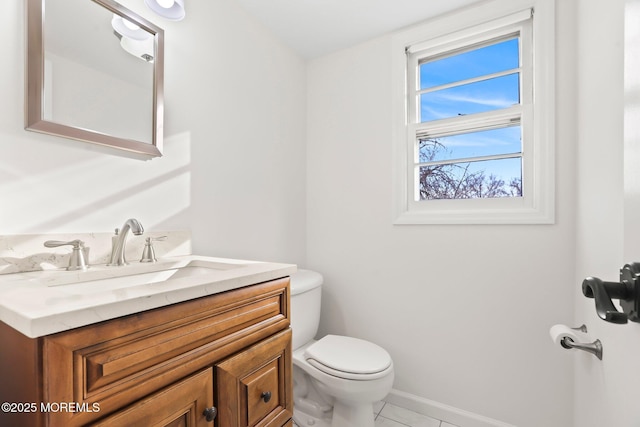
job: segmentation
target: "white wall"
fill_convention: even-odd
[[[572,355],[553,346],[547,333],[551,324],[573,322],[574,269],[575,111],[574,1],[562,1],[557,3],[557,163],[556,224],[548,226],[392,226],[392,210],[391,35],[310,62],[308,74],[308,265],[325,274],[322,333],[342,333],[373,340],[389,350],[394,360],[396,372],[395,388],[418,396],[522,427],[564,427],[572,425]]]
[[[148,230],[192,229],[194,251],[201,254],[293,262],[304,262],[305,242],[304,158],[306,76],[304,62],[232,2],[221,0],[187,2],[187,18],[180,22],[170,22],[154,16],[139,0],[121,0],[123,4],[165,29],[166,52],[165,85],[165,157],[146,161],[99,146],[25,131],[23,127],[24,87],[24,0],[9,0],[0,19],[0,48],[5,66],[0,70],[0,234],[110,231],[130,217],[137,217]]]

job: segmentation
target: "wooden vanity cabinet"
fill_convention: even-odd
[[[32,340],[0,323],[0,377],[0,401],[37,404],[37,410],[25,413],[0,413],[0,425],[25,425],[40,427],[95,425],[103,427],[126,426],[152,426],[279,427],[292,425],[292,371],[289,299],[289,278],[283,278],[135,314]]]

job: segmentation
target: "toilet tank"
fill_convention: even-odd
[[[294,350],[311,341],[315,336],[318,330],[320,318],[321,302],[321,287],[323,282],[323,278],[321,274],[314,271],[299,269],[291,277],[290,285],[291,289],[291,324],[293,336],[292,343]]]

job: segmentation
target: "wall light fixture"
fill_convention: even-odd
[[[145,4],[154,12],[160,16],[170,20],[178,21],[183,19],[185,16],[184,0],[145,0]]]

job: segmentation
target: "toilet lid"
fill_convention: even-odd
[[[355,338],[335,335],[328,335],[306,348],[305,353],[305,359],[315,367],[326,373],[344,378],[357,379],[373,379],[385,376],[392,363],[391,358],[387,351],[377,345],[367,341]]]

